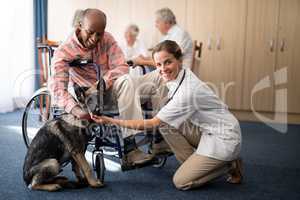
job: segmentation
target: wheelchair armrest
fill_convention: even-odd
[[[133,61],[132,60],[128,60],[127,63],[129,66],[133,68],[138,67],[142,68],[143,75],[144,74],[146,74],[146,69],[144,65],[139,65],[135,66]]]

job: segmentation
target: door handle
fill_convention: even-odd
[[[285,39],[283,39],[281,40],[280,51],[283,52],[284,52],[285,48]]]
[[[216,45],[217,50],[221,50],[221,37],[219,36],[217,40]]]
[[[208,50],[211,50],[212,48],[212,39],[210,35],[208,39],[207,46]]]
[[[271,39],[269,43],[270,48],[270,52],[273,52],[274,50],[274,39]]]

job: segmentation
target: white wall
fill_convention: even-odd
[[[6,1],[6,3],[2,5],[2,10],[0,14],[1,19],[0,24],[1,29],[0,34],[1,41],[0,50],[0,58],[1,62],[0,73],[0,95],[1,93],[0,102],[0,112],[6,112],[14,110],[16,108],[24,106],[33,92],[34,72],[35,74],[33,58],[34,57],[33,44],[33,1],[28,2],[27,0],[19,0],[17,4],[13,1]]]
[[[62,41],[71,33],[72,29],[72,22],[73,16],[75,12],[77,9],[96,8],[97,6],[97,0],[51,0],[49,1],[48,2],[48,39],[51,40],[58,41]]]

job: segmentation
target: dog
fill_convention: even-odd
[[[90,136],[88,129],[89,122],[80,120],[70,114],[62,114],[61,116],[45,123],[45,125],[41,128],[33,139],[28,149],[23,166],[23,178],[27,186],[31,189],[35,190],[56,191],[62,188],[77,188],[88,184],[89,186],[97,188],[102,187],[104,184],[99,180],[94,177],[92,170],[85,157],[85,153]],[[101,100],[104,90],[103,81],[98,81],[96,85],[88,89],[80,87],[75,83],[74,88],[78,100],[81,106],[92,114],[99,114],[101,111],[99,104]],[[71,162],[73,171],[77,179],[77,182],[71,182],[66,177],[58,176],[63,166],[66,162]]]

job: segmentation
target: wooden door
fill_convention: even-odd
[[[215,47],[214,33],[215,29],[215,0],[209,0],[211,1],[203,0],[187,0],[187,8],[186,17],[187,19],[186,24],[187,30],[191,35],[192,39],[203,43],[200,64],[194,66],[193,69],[195,74],[204,81],[210,81],[208,78],[211,73],[210,69],[213,65],[213,50]]]
[[[279,106],[285,101],[285,96],[279,96],[274,99],[278,102],[277,111],[293,113],[300,113],[300,88],[299,90],[300,82],[300,19],[300,0],[280,0],[280,10],[278,42],[278,46],[277,53],[278,57],[276,69],[278,72],[277,85],[275,79],[275,88],[279,90],[287,87],[287,106],[283,105]],[[286,82],[284,71],[279,71],[281,69],[287,69]]]
[[[246,0],[215,0],[211,1],[199,0],[187,1],[187,27],[193,38],[199,41],[203,42],[202,55],[199,66],[194,66],[194,72],[214,90],[220,98],[228,104],[230,108],[239,109],[241,108],[242,96],[242,82],[243,66],[245,33],[246,17]]]
[[[244,66],[244,50],[246,18],[246,0],[216,0],[217,4],[215,6],[216,26],[214,36],[216,42],[214,50],[214,65],[210,66],[208,70],[210,71],[209,75],[204,78],[212,81],[217,89],[218,95],[231,109],[241,109],[242,99],[242,84],[243,82],[242,77]],[[201,66],[200,72],[208,66]]]
[[[278,18],[279,4],[279,0],[249,0],[247,7],[247,19],[245,53],[245,67],[243,81],[243,103],[242,108],[248,110],[252,109],[258,111],[273,111],[274,100],[273,74],[276,62],[276,49]]]

